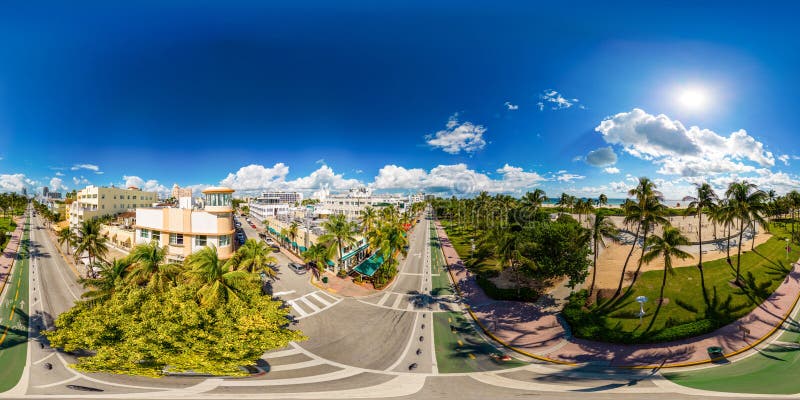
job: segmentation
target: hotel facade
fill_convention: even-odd
[[[205,247],[214,245],[217,249],[219,258],[224,259],[230,258],[234,251],[233,237],[234,231],[232,197],[234,190],[223,187],[210,187],[203,191],[203,201],[197,204],[181,201],[179,207],[160,207],[138,208],[136,212],[135,239],[137,244],[144,244],[155,241],[167,249],[167,260],[174,262],[181,262],[191,254]]]
[[[140,207],[148,207],[159,200],[156,192],[146,192],[134,187],[130,187],[126,189],[113,187],[106,187],[88,186],[77,192],[75,201],[69,205],[68,214],[68,219],[70,227],[77,227],[84,221],[97,217],[112,215],[133,210]]]

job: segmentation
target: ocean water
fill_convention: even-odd
[[[670,207],[674,207],[678,205],[684,207],[690,202],[679,200],[665,199],[662,203]],[[625,202],[626,198],[608,198],[608,206],[620,206]],[[559,198],[549,198],[544,204],[554,205],[558,202]],[[594,198],[595,206],[598,199]],[[583,198],[584,200],[587,198]]]

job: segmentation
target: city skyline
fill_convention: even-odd
[[[242,193],[268,189],[298,190],[310,195],[324,188],[333,192],[363,185],[382,191],[468,196],[481,192],[519,194],[541,187],[552,197],[564,192],[580,196],[622,197],[640,175],[653,178],[668,198],[681,199],[703,180],[721,189],[735,179],[745,179],[781,193],[800,185],[800,154],[789,144],[799,117],[792,113],[796,101],[785,88],[797,83],[796,25],[775,22],[792,14],[769,10],[698,7],[689,15],[665,4],[631,9],[624,3],[563,10],[544,5],[502,6],[488,11],[461,4],[457,7],[385,4],[380,6],[343,5],[333,13],[317,8],[242,5],[196,6],[190,13],[178,8],[129,6],[73,8],[54,5],[48,14],[19,5],[0,16],[6,40],[0,49],[5,61],[0,68],[0,191],[69,190],[95,185],[137,186],[167,194],[174,183],[198,189],[210,185],[227,185]],[[107,22],[127,16],[141,23],[113,26]],[[746,17],[747,27],[723,28]],[[11,151],[36,146],[37,152]]]

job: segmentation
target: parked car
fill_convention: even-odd
[[[288,267],[298,274],[306,274],[308,270],[306,266],[296,263],[292,262],[294,263],[289,263]]]

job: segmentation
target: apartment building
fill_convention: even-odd
[[[122,212],[131,211],[139,207],[148,207],[159,200],[156,192],[145,192],[135,187],[130,187],[126,189],[114,187],[106,187],[88,186],[77,192],[75,201],[69,205],[68,218],[69,224],[72,228],[80,225],[83,221],[98,217],[109,215],[114,215]]]
[[[210,187],[203,191],[203,202],[195,204],[181,201],[179,207],[159,207],[137,208],[136,213],[135,240],[137,244],[148,243],[155,241],[166,247],[168,260],[175,262],[181,262],[189,255],[207,246],[215,246],[221,259],[230,258],[234,251],[233,236],[235,230],[233,222],[232,194],[234,190],[224,187]]]
[[[171,195],[171,197],[177,200],[183,197],[193,197],[192,189],[190,188],[182,188],[176,184],[174,184],[172,188]]]
[[[412,202],[412,196],[393,194],[373,194],[369,188],[359,188],[351,189],[346,193],[326,196],[316,208],[316,214],[341,214],[352,220],[359,218],[361,211],[368,206],[375,208],[381,208],[391,205],[401,212],[407,209]]]
[[[303,194],[296,192],[264,192],[259,196],[248,201],[249,215],[259,221],[263,221],[269,217],[276,217],[280,215],[288,215],[294,204],[302,202]]]

